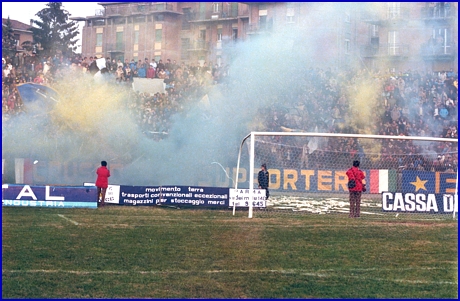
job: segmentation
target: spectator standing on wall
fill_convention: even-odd
[[[138,77],[143,78],[147,77],[146,76],[146,72],[148,68],[148,62],[143,62],[140,60],[139,59],[138,66]]]
[[[265,163],[261,165],[261,169],[258,174],[258,178],[259,188],[261,189],[265,189],[266,191],[266,199],[270,198],[269,197],[269,192],[268,188],[269,184],[269,173],[267,170],[266,165]]]
[[[107,162],[105,161],[101,161],[101,166],[97,169],[96,173],[97,175],[97,179],[95,184],[97,188],[97,193],[98,201],[100,201],[100,206],[98,202],[98,207],[104,207],[105,203],[105,198],[106,192],[108,185],[108,179],[110,176],[110,172],[107,167]]]
[[[153,78],[151,79],[155,78],[155,67],[154,69],[153,64],[150,64],[148,70],[147,68],[147,72],[146,77],[149,78]]]
[[[350,209],[349,218],[355,218],[360,217],[360,205],[362,192],[366,191],[364,184],[362,182],[365,177],[363,172],[359,169],[360,161],[355,160],[352,167],[347,170],[346,174],[348,178],[349,183],[354,180],[354,186],[349,184],[349,195]]]

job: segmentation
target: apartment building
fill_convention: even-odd
[[[100,4],[103,8],[93,16],[71,19],[86,22],[83,31],[82,52],[84,56],[100,56],[124,59],[169,59],[186,63],[207,62],[211,64],[229,63],[233,58],[235,45],[260,37],[281,34],[286,40],[286,45],[297,55],[307,55],[314,66],[329,67],[343,67],[350,66],[398,72],[408,70],[457,70],[458,7],[456,2],[441,2],[437,3],[419,2],[317,3],[307,2],[106,2]]]
[[[367,26],[361,34],[361,37],[365,37],[361,44],[361,55],[367,67],[382,70],[387,70],[395,72],[409,70],[429,70],[440,71],[453,69],[457,72],[458,58],[458,2],[379,2],[363,6],[360,12],[360,18]]]
[[[187,63],[206,62],[221,62],[225,53],[224,49],[231,47],[239,40],[244,39],[244,25],[248,18],[248,6],[242,3],[218,2],[121,2],[113,3],[99,3],[103,8],[95,13],[95,15],[83,18],[71,18],[77,21],[84,21],[85,25],[83,29],[82,54],[86,56],[110,57],[123,60],[154,59],[169,59]]]

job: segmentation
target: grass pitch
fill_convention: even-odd
[[[379,219],[349,219],[347,214],[257,215],[252,219],[247,219],[247,212],[239,211],[233,216],[231,210],[205,210],[150,207],[108,207],[102,210],[76,209],[16,208],[4,207],[2,214],[2,298],[458,298],[458,225],[456,220],[414,221]]]

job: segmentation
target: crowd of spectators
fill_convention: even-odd
[[[350,90],[356,89],[362,82],[370,81],[380,89],[378,97],[371,104],[376,107],[369,119],[370,133],[382,135],[458,138],[458,75],[451,70],[444,72],[427,72],[409,71],[385,75],[367,70],[348,70],[343,72],[310,68],[303,77],[299,79],[301,89],[293,89],[281,104],[276,98],[269,100],[270,104],[261,108],[258,115],[260,131],[279,131],[283,129],[297,129],[311,131],[317,127],[321,131],[336,133],[355,133],[356,129],[348,124],[350,111]],[[181,111],[187,110],[187,105],[202,98],[208,86],[228,82],[229,76],[229,67],[215,65],[211,68],[205,63],[178,64],[175,60],[158,61],[151,59],[124,61],[106,58],[106,67],[101,70],[97,65],[98,58],[76,56],[69,58],[60,56],[40,58],[33,54],[17,54],[13,57],[2,58],[2,120],[25,111],[16,85],[29,82],[52,86],[54,81],[63,75],[66,69],[75,68],[92,75],[100,71],[107,74],[112,82],[126,86],[130,93],[127,111],[135,117],[142,132],[156,140],[167,138],[172,122],[172,116]],[[367,160],[367,166],[377,168],[402,168],[424,170],[457,170],[457,144],[436,142],[429,146],[405,140],[382,140],[381,148],[376,155],[356,139],[323,139],[319,148],[312,152],[306,143],[296,140],[292,144],[287,137],[272,137],[265,140],[267,153],[271,153],[270,166],[290,166],[292,161],[302,162],[303,167],[317,168],[326,160],[337,162],[337,168],[346,167],[354,159]],[[135,77],[163,79],[166,86],[166,92],[151,94],[131,91],[131,83]]]
[[[458,138],[458,75],[452,71],[423,73],[409,71],[396,74],[384,75],[366,70],[354,72],[347,71],[334,73],[329,70],[310,69],[303,81],[304,89],[299,93],[286,98],[291,100],[291,105],[279,107],[275,99],[270,107],[263,108],[260,112],[263,126],[260,131],[280,131],[284,125],[284,130],[293,130],[314,131],[317,126],[319,132],[342,133],[357,133],[357,129],[348,124],[353,118],[350,113],[360,114],[359,109],[354,111],[350,107],[350,90],[356,90],[364,83],[375,85],[379,88],[379,97],[363,105],[373,105],[372,114],[368,118],[368,125],[373,127],[366,133],[395,136],[418,136],[448,138]],[[439,171],[458,170],[457,144],[448,142],[419,143],[408,140],[382,140],[378,143],[368,140],[367,144],[380,145],[381,149],[376,149],[375,145],[365,145],[367,141],[346,138],[320,139],[321,144],[313,153],[306,143],[286,136],[265,137],[266,151],[271,165],[292,166],[291,162],[302,162],[305,167],[318,168],[322,166],[333,166],[337,168],[345,168],[354,160],[364,160],[366,168],[435,170]]]

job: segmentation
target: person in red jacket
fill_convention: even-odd
[[[105,161],[101,161],[101,166],[97,169],[96,173],[97,175],[97,179],[95,184],[97,188],[97,191],[98,201],[100,197],[100,207],[104,207],[105,203],[105,198],[106,190],[108,186],[108,179],[110,176],[110,172],[107,167],[107,162]],[[99,203],[98,202],[98,207],[99,207]]]
[[[347,170],[346,174],[350,183],[351,179],[355,181],[355,187],[349,187],[349,192],[350,212],[349,217],[352,218],[360,217],[360,205],[362,192],[365,191],[365,186],[362,181],[365,177],[364,173],[359,169],[360,161],[353,161],[353,166]]]

